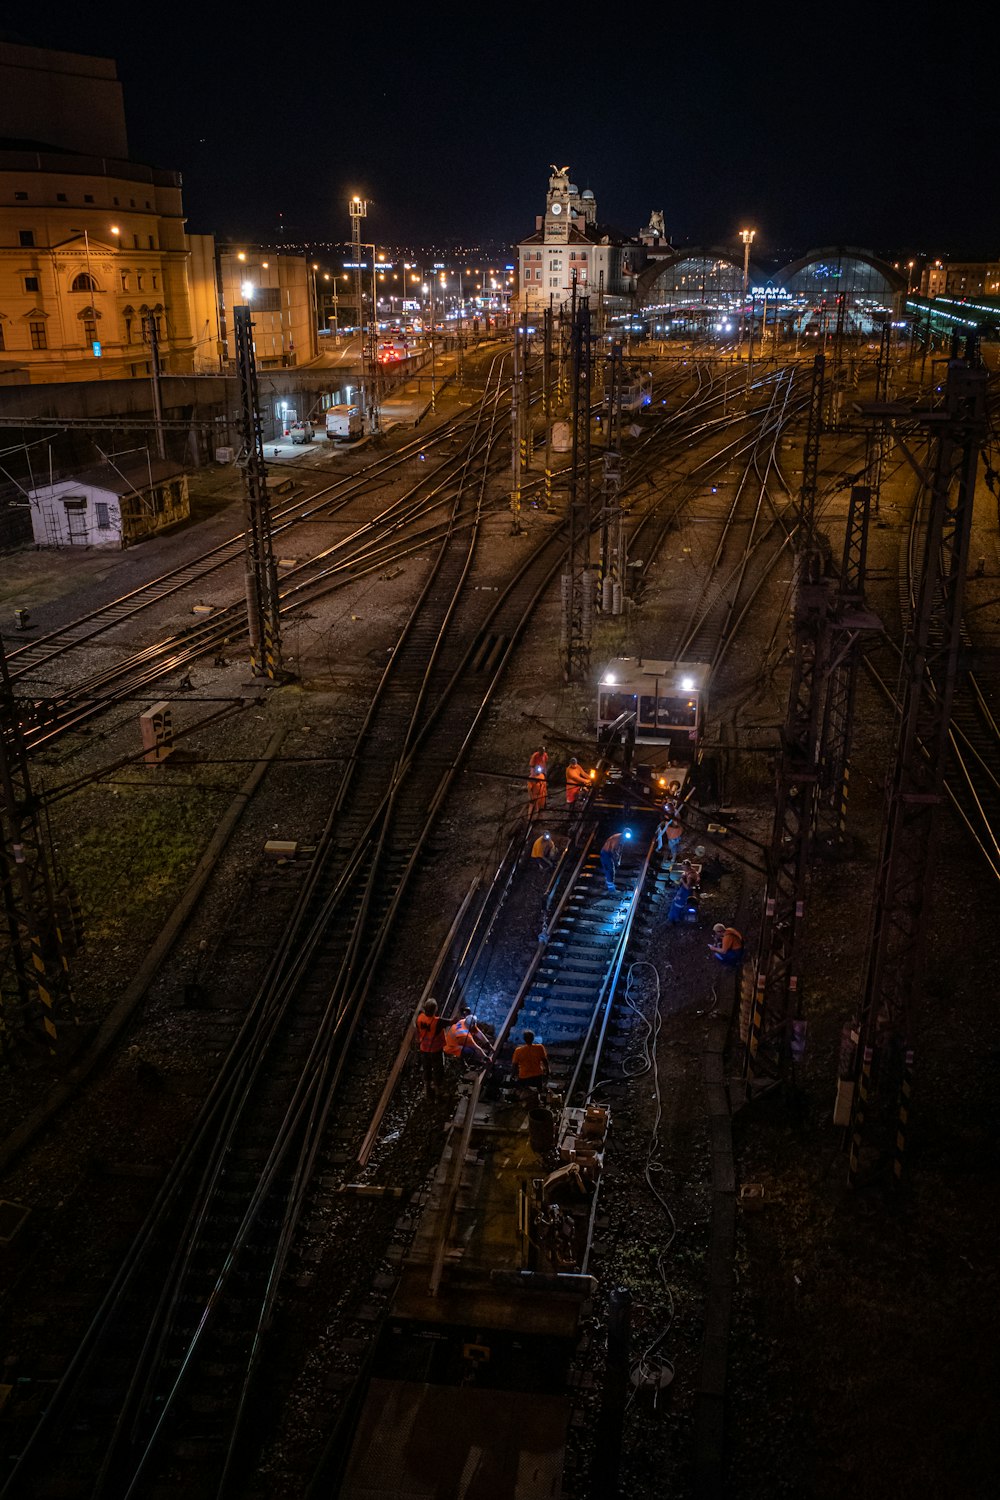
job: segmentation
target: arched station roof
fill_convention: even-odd
[[[728,247],[710,246],[684,247],[670,255],[656,258],[643,267],[638,274],[636,292],[640,304],[654,298],[656,281],[664,280],[668,286],[676,288],[680,279],[685,275],[685,269],[694,283],[704,274],[705,269],[712,266],[729,268],[733,274],[731,280],[742,290],[743,266],[742,253],[737,253]],[[751,281],[757,277],[756,269],[751,266]]]
[[[809,251],[805,256],[783,268],[771,278],[772,284],[790,289],[814,290],[835,293],[841,290],[852,290],[851,284],[863,279],[867,281],[871,291],[879,290],[890,296],[906,292],[907,278],[867,249],[850,246],[829,246]],[[885,284],[878,288],[870,276],[859,278],[858,271],[863,265]]]

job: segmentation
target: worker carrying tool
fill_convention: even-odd
[[[523,1043],[514,1050],[512,1058],[512,1078],[517,1087],[524,1090],[540,1088],[549,1074],[549,1060],[544,1045],[535,1041],[535,1033],[526,1029],[523,1033]]]
[[[679,923],[694,922],[697,916],[699,899],[699,879],[698,874],[690,860],[684,860],[682,869],[676,890],[668,912],[668,922],[672,924]]]
[[[439,1013],[436,999],[427,999],[415,1020],[415,1034],[421,1062],[425,1098],[430,1099],[444,1094],[444,1068],[443,1059],[446,1025]]]
[[[709,945],[709,950],[718,961],[727,967],[738,967],[742,962],[744,954],[743,947],[743,938],[739,931],[722,923],[716,923],[713,928],[715,941]]]
[[[631,837],[629,829],[610,835],[603,845],[600,854],[600,862],[606,881],[608,892],[616,892],[615,876],[621,861],[624,842]]]
[[[565,771],[566,792],[565,797],[567,806],[573,806],[581,791],[590,786],[591,782],[589,774],[580,764],[576,757],[572,757],[569,761]]]

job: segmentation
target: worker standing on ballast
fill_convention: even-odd
[[[421,1061],[425,1099],[431,1099],[443,1095],[445,1086],[443,1060],[446,1025],[438,1013],[437,1001],[428,998],[415,1020],[415,1033]]]
[[[512,1075],[515,1085],[521,1090],[536,1090],[542,1087],[549,1074],[549,1061],[544,1044],[536,1043],[534,1033],[527,1029],[523,1034],[523,1044],[515,1048],[512,1058]]]
[[[528,778],[529,820],[533,820],[541,816],[544,812],[547,800],[547,778],[548,756],[544,745],[534,751],[529,759]]]
[[[568,763],[565,774],[566,790],[565,797],[567,806],[571,808],[582,790],[590,786],[590,776],[583,768],[576,757],[572,757]]]

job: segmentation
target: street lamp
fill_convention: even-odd
[[[752,229],[742,229],[739,234],[744,247],[743,268],[743,285],[739,335],[740,351],[742,355],[743,334],[745,314],[745,306],[749,283],[749,261],[750,247],[755,237],[756,231]]]

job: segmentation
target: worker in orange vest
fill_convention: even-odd
[[[517,1087],[524,1090],[540,1088],[549,1074],[549,1062],[547,1052],[543,1044],[535,1042],[534,1032],[527,1030],[523,1034],[523,1044],[514,1049],[512,1060],[512,1072],[514,1081]]]
[[[422,1067],[425,1098],[430,1099],[444,1093],[444,1068],[443,1059],[446,1025],[438,1013],[437,1001],[428,998],[415,1020],[415,1034]]]
[[[566,786],[566,806],[572,806],[582,790],[590,785],[590,778],[588,774],[580,764],[576,757],[572,757],[567,765],[565,774]]]
[[[541,748],[533,752],[529,762],[528,779],[529,819],[534,819],[541,816],[545,809],[547,800],[547,778],[548,756],[543,745]]]
[[[490,1058],[487,1051],[488,1040],[479,1029],[476,1016],[470,1013],[468,1007],[463,1007],[463,1013],[447,1030],[444,1036],[444,1055],[456,1060],[456,1062],[489,1064]]]
[[[709,945],[709,950],[718,961],[728,967],[738,967],[742,962],[744,954],[743,938],[739,931],[722,923],[716,923],[713,928],[715,942]]]

